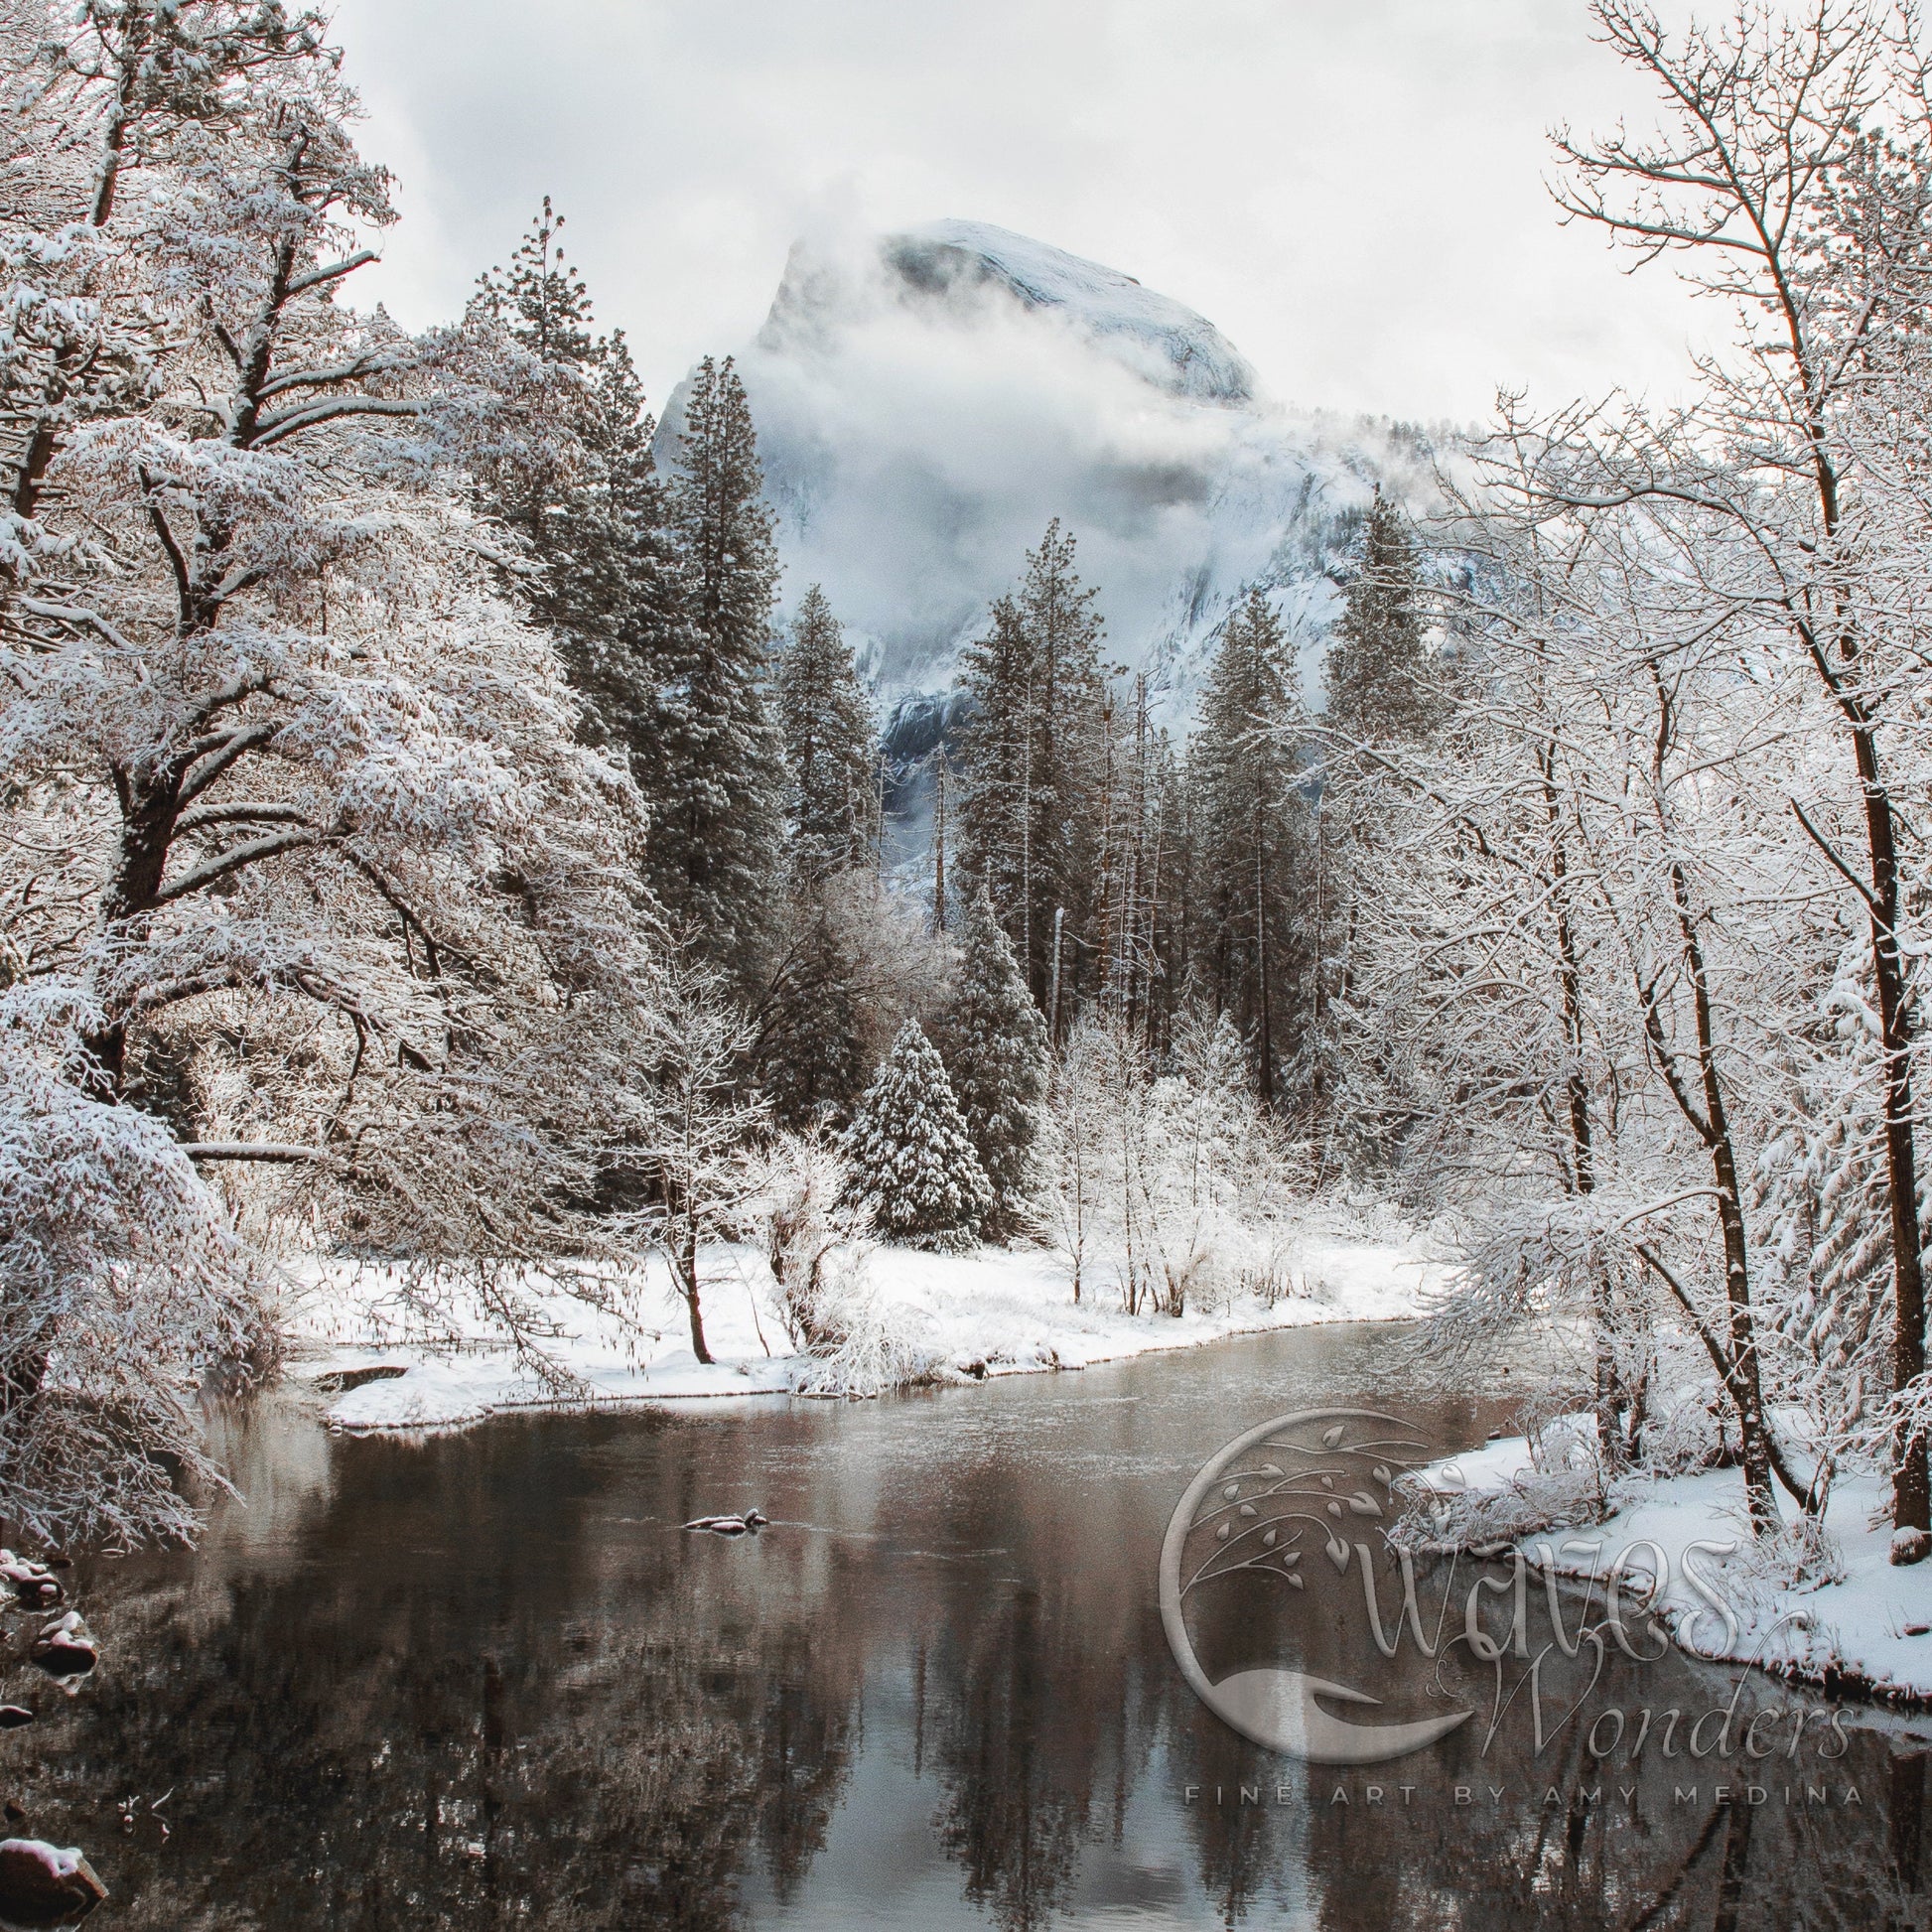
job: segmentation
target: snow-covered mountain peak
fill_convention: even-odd
[[[803,242],[795,245],[759,344],[774,350],[808,351],[838,330],[894,304],[972,327],[990,305],[1011,304],[1055,318],[1143,379],[1179,398],[1237,406],[1254,401],[1254,368],[1210,322],[1178,302],[1147,288],[1132,276],[991,223],[944,219],[840,250]]]

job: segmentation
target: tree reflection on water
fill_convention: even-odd
[[[1856,1725],[1837,1763],[1767,1761],[1753,1806],[1744,1764],[1590,1757],[1574,1723],[1537,1752],[1527,1726],[1473,1722],[1426,1753],[1373,1771],[1311,1768],[1249,1746],[1194,1702],[1169,1659],[1155,1598],[1155,1553],[1189,1457],[1249,1396],[1173,1362],[901,1405],[756,1407],[698,1417],[526,1418],[428,1443],[331,1441],[286,1406],[232,1426],[248,1507],[223,1507],[200,1553],[92,1563],[78,1580],[105,1661],[69,1700],[16,1667],[0,1688],[39,1707],[41,1723],[0,1738],[0,1779],[34,1835],[83,1846],[114,1894],[100,1922],[137,1928],[680,1927],[992,1924],[1007,1932],[1088,1923],[1128,1908],[1177,1924],[1395,1928],[1926,1926],[1925,1739]],[[1735,1679],[1673,1659],[1609,1670],[1593,1703],[1723,1705]],[[777,1521],[755,1541],[689,1536],[675,1526],[701,1510],[755,1501]],[[1266,1416],[1286,1373],[1277,1353],[1253,1405]],[[1759,1680],[1742,1709],[1792,1701]],[[1331,1337],[1310,1373],[1352,1360]]]

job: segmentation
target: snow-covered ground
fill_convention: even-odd
[[[1741,1472],[1735,1468],[1619,1481],[1612,1490],[1613,1512],[1601,1523],[1530,1534],[1516,1545],[1531,1563],[1597,1583],[1599,1606],[1603,1581],[1620,1560],[1632,1583],[1623,1586],[1625,1602],[1640,1594],[1662,1564],[1665,1580],[1657,1610],[1680,1646],[1707,1659],[1744,1661],[1809,1682],[1885,1698],[1932,1699],[1932,1564],[1900,1568],[1890,1564],[1890,1482],[1875,1474],[1840,1475],[1829,1496],[1823,1548],[1801,1567],[1795,1560],[1795,1508],[1780,1495],[1787,1530],[1763,1543],[1754,1543],[1746,1519]],[[1514,1486],[1533,1499],[1541,1482],[1525,1438],[1500,1440],[1418,1473],[1448,1495],[1496,1495]]]
[[[499,1342],[481,1313],[465,1319],[460,1348],[427,1344],[396,1299],[397,1280],[383,1269],[329,1265],[312,1270],[298,1294],[296,1376],[324,1380],[330,1421],[350,1429],[423,1429],[458,1426],[509,1408],[787,1395],[811,1364],[792,1349],[773,1311],[771,1277],[761,1257],[748,1248],[719,1246],[705,1257],[704,1321],[713,1364],[700,1364],[692,1351],[684,1311],[659,1264],[633,1284],[625,1312],[604,1314],[538,1279],[526,1291],[560,1331],[546,1351],[569,1380],[550,1380]],[[1212,1313],[1126,1315],[1110,1290],[1090,1291],[1076,1307],[1062,1260],[1051,1251],[988,1249],[953,1257],[885,1246],[864,1263],[878,1299],[933,1381],[1078,1367],[1142,1353],[1192,1346],[1237,1333],[1323,1322],[1406,1318],[1440,1283],[1442,1268],[1397,1244],[1310,1237],[1296,1251],[1290,1295],[1270,1307],[1249,1299]]]

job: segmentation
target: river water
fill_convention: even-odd
[[[1924,1727],[1871,1721],[1682,1659],[1564,1658],[1493,1720],[1491,1668],[1406,1644],[1389,1660],[1363,1641],[1357,1564],[1297,1596],[1227,1596],[1201,1626],[1202,1655],[1316,1654],[1383,1701],[1371,1721],[1467,1706],[1475,1714],[1447,1739],[1385,1765],[1314,1766],[1244,1741],[1194,1699],[1163,1634],[1157,1576],[1164,1530],[1194,1470],[1242,1430],[1285,1411],[1357,1405],[1399,1414],[1441,1450],[1476,1445],[1513,1407],[1510,1370],[1459,1394],[1414,1388],[1388,1329],[1337,1327],[1280,1333],[1132,1363],[863,1404],[763,1402],[511,1419],[426,1442],[331,1437],[290,1399],[227,1418],[227,1449],[247,1500],[219,1507],[198,1552],[88,1563],[75,1581],[104,1661],[68,1695],[17,1665],[4,1683],[41,1721],[0,1736],[0,1786],[26,1816],[11,1829],[84,1848],[112,1894],[92,1925],[151,1928],[664,1927],[1905,1927],[1928,1923]],[[1735,1717],[1714,1749],[1624,1748],[1642,1712]],[[736,1541],[682,1531],[687,1518],[759,1504],[772,1525]],[[1585,1726],[1614,1705],[1623,1745],[1595,1755]]]

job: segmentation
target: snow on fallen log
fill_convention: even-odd
[[[733,1537],[758,1530],[767,1524],[768,1518],[755,1506],[741,1515],[711,1515],[698,1518],[681,1525],[685,1531],[707,1532]]]

